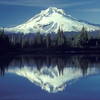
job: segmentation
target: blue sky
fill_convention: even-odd
[[[100,0],[0,0],[0,26],[3,27],[10,27],[15,26],[19,24],[21,24],[26,21],[32,17],[36,14],[40,12],[43,9],[45,9],[49,7],[55,7],[64,9],[66,13],[67,13],[78,19],[85,20],[91,22],[91,23],[100,24]]]

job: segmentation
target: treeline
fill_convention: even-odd
[[[77,50],[77,48],[80,49],[99,49],[100,47],[100,38],[98,34],[98,37],[94,38],[91,34],[87,32],[87,30],[83,27],[81,31],[82,32],[78,32],[80,33],[73,36],[69,37],[68,38],[66,33],[65,35],[62,29],[61,31],[60,27],[58,31],[55,35],[51,34],[43,35],[45,34],[40,34],[40,32],[39,32],[35,34],[30,34],[26,35],[19,33],[21,34],[5,34],[4,29],[0,30],[0,50],[16,50],[14,51],[19,50],[38,50],[36,49],[41,50],[45,49],[52,50],[68,50],[72,49],[73,50]]]

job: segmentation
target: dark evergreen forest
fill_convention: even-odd
[[[14,33],[8,34],[5,33],[4,28],[0,30],[0,50],[1,54],[3,52],[18,52],[22,53],[26,52],[37,53],[87,53],[85,52],[90,53],[94,52],[95,53],[99,53],[100,49],[100,39],[99,32],[97,37],[94,37],[83,27],[81,31],[77,34],[73,36],[69,37],[66,37],[68,36],[64,34],[63,30],[62,30],[59,28],[58,32],[53,37],[52,34],[50,34],[44,35],[39,33],[41,32],[35,33],[37,34],[24,35],[23,33],[17,34]]]

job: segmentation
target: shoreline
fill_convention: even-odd
[[[4,50],[0,50],[0,55],[10,55],[8,54],[15,55],[22,55],[26,54],[39,55],[78,55],[82,54],[87,55],[96,54],[100,54],[100,48],[65,48],[67,49],[63,48],[57,49],[58,48],[53,49],[55,48],[47,49],[43,48],[45,49],[41,48],[43,49],[38,48],[40,49],[18,49],[14,50],[16,49]]]

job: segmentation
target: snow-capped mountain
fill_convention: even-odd
[[[57,66],[53,67],[47,67],[45,66],[40,69],[40,70],[35,67],[23,66],[25,67],[20,68],[16,67],[18,68],[9,68],[7,72],[10,73],[12,73],[18,75],[27,79],[31,82],[35,84],[40,87],[42,87],[40,88],[51,93],[55,93],[61,91],[63,91],[67,85],[69,85],[74,82],[78,79],[83,77],[83,74],[81,68],[75,67],[66,67],[62,70],[64,71],[60,73],[58,68]],[[93,75],[91,74],[96,74],[100,72],[97,68],[93,67],[92,68],[88,68],[87,71],[86,76]]]
[[[84,22],[72,17],[72,16],[65,13],[62,9],[58,9],[55,7],[51,7],[47,9],[40,12],[40,13],[36,15],[32,18],[26,22],[22,24],[15,27],[9,28],[4,29],[9,32],[13,32],[17,33],[19,32],[27,34],[28,33],[34,33],[38,32],[43,33],[50,33],[55,32],[56,34],[59,28],[60,28],[65,32],[69,32],[73,31],[77,32],[81,30],[83,26],[88,30],[86,31],[93,31],[100,30],[100,27],[98,26],[97,26]]]

